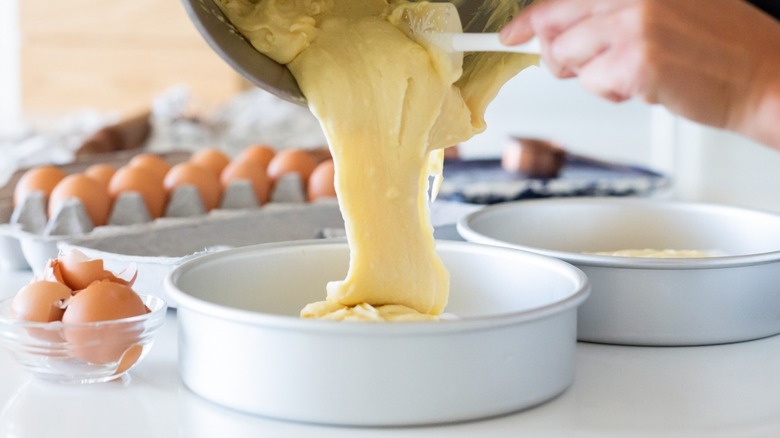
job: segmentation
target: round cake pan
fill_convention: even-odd
[[[589,278],[592,286],[592,297],[579,309],[578,334],[579,340],[618,344],[664,346],[717,344],[750,340],[780,333],[780,216],[770,213],[728,206],[634,198],[568,198],[508,203],[489,207],[464,217],[458,224],[458,231],[468,241],[526,250],[558,258],[581,268]],[[640,258],[588,254],[594,252],[645,248],[705,251],[712,257],[692,258]]]
[[[324,299],[326,282],[344,278],[349,264],[349,250],[345,241],[305,241],[252,246],[199,257],[176,268],[166,279],[166,288],[178,303],[179,363],[182,380],[195,393],[220,405],[255,414],[282,419],[316,423],[361,426],[394,426],[435,424],[485,418],[522,410],[553,398],[572,384],[575,358],[577,308],[589,294],[588,280],[579,269],[555,259],[510,249],[459,242],[439,242],[436,249],[452,275],[448,317],[438,322],[366,323],[299,319],[298,313],[305,304]]]

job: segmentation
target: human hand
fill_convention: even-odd
[[[767,111],[775,126],[780,112],[780,23],[742,0],[549,0],[538,2],[523,11],[501,31],[504,44],[519,44],[536,35],[542,46],[542,57],[552,73],[561,78],[577,77],[586,89],[615,102],[636,98],[666,106],[669,110],[692,120],[713,126],[735,130],[780,147],[780,133],[759,123],[768,124]],[[766,128],[774,131],[774,138],[767,140]]]

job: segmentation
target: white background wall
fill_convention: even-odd
[[[635,101],[619,104],[610,103],[586,93],[576,80],[558,81],[543,68],[532,68],[524,71],[507,84],[487,111],[488,130],[462,146],[462,154],[467,157],[500,156],[504,141],[509,135],[532,136],[557,140],[571,151],[611,161],[644,166],[666,173],[676,181],[670,197],[683,200],[722,203],[769,210],[780,211],[780,152],[761,145],[734,134],[701,126],[674,116],[663,109]]]
[[[640,102],[614,104],[598,98],[584,91],[577,80],[558,80],[551,76],[545,68],[533,67],[525,70],[507,83],[488,109],[486,116],[488,127],[486,132],[469,141],[464,147],[464,156],[499,156],[506,138],[511,135],[539,137],[558,141],[573,152],[588,154],[615,161],[649,166],[654,160],[652,148],[653,134],[653,108]]]
[[[688,122],[680,121],[674,131],[674,141],[677,153],[677,198],[729,204],[780,212],[780,152],[735,134],[704,127]]]

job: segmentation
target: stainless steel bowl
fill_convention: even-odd
[[[178,267],[166,280],[170,295],[178,302],[179,363],[182,380],[192,391],[213,402],[242,411],[283,419],[319,423],[364,426],[433,424],[478,419],[521,410],[545,402],[565,390],[573,380],[576,339],[576,308],[587,298],[590,288],[582,271],[553,258],[502,248],[458,242],[438,242],[438,251],[451,273],[451,292],[447,312],[458,318],[438,322],[382,323],[338,322],[300,319],[297,312],[307,303],[324,299],[326,282],[343,278],[349,263],[349,249],[345,242],[308,241],[247,247],[200,257]]]
[[[592,297],[579,310],[578,335],[580,340],[607,343],[639,345],[703,345],[751,340],[780,333],[780,216],[771,213],[726,206],[644,199],[612,198],[568,198],[510,203],[492,206],[464,217],[458,224],[458,231],[466,240],[536,252],[570,262],[584,271],[592,283]],[[622,250],[634,248],[709,250],[715,257],[688,259],[655,259],[593,255],[585,252]]]
[[[215,52],[236,71],[255,85],[283,99],[304,105],[306,101],[299,88],[297,82],[289,70],[256,50],[242,34],[232,25],[219,8],[212,0],[182,0],[183,5],[189,17],[201,35]]]
[[[305,104],[306,100],[302,94],[295,79],[287,68],[255,50],[252,46],[229,21],[212,0],[182,0],[182,4],[201,35],[216,53],[234,69],[255,85],[283,99],[300,104]],[[516,3],[521,9],[535,0],[491,0],[487,2],[483,0],[452,0],[458,9],[465,32],[497,31],[499,26],[507,21],[510,17],[490,17],[492,11],[498,3]]]

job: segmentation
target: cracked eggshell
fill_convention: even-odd
[[[97,324],[83,324],[118,320],[142,315],[148,312],[142,300],[129,286],[106,280],[96,282],[72,297],[62,317],[64,338],[72,347],[72,355],[91,363],[109,363],[119,361],[125,353],[138,342],[138,337],[143,330],[143,322],[114,323],[103,326]],[[79,324],[76,326],[68,326],[71,324]]]
[[[71,297],[71,289],[62,283],[54,281],[35,281],[28,284],[18,291],[12,301],[11,314],[12,318],[25,321],[36,322],[49,322],[61,320],[64,310],[63,303]]]
[[[58,258],[53,260],[47,265],[47,269],[50,268],[55,278],[61,281],[75,292],[88,288],[92,283],[105,280],[128,286],[132,286],[137,273],[133,267],[119,274],[115,274],[111,271],[104,269],[103,259],[91,259],[79,251],[75,250],[61,253]]]
[[[31,282],[18,291],[13,299],[11,307],[11,318],[28,322],[47,323],[61,320],[64,313],[65,305],[71,297],[71,289],[59,282],[44,280]],[[59,331],[31,327],[27,327],[29,335],[39,339],[54,342],[62,342],[62,337]]]

